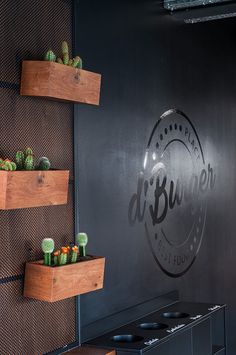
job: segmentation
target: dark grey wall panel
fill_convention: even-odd
[[[164,11],[156,1],[102,1],[83,0],[78,2],[78,16],[76,37],[77,51],[83,59],[85,68],[102,73],[101,107],[79,106],[77,117],[78,123],[77,140],[79,160],[79,196],[80,230],[86,230],[90,238],[88,248],[90,252],[106,256],[107,260],[104,290],[82,297],[82,321],[84,325],[125,308],[176,288],[181,291],[181,297],[187,300],[229,304],[227,327],[229,344],[229,355],[236,353],[236,343],[233,329],[236,312],[236,296],[232,286],[235,277],[234,256],[236,221],[235,217],[236,175],[235,150],[236,110],[235,99],[236,83],[235,60],[235,19],[190,26],[176,21]],[[188,115],[200,139],[206,164],[210,163],[216,177],[214,189],[207,192],[207,211],[202,243],[195,261],[187,273],[178,278],[169,277],[160,269],[152,255],[145,232],[144,223],[136,223],[131,227],[128,218],[128,209],[131,197],[137,190],[138,174],[142,168],[145,151],[152,129],[162,113],[171,108],[177,108]],[[185,234],[189,224],[189,215],[182,205],[179,210],[173,208],[173,219],[168,222],[169,234],[182,230]],[[179,168],[183,157],[177,148],[174,162]]]

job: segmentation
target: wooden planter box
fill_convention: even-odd
[[[45,97],[67,101],[84,103],[96,105],[99,105],[101,78],[102,75],[80,69],[76,69],[68,66],[53,62],[45,61],[23,61],[22,67],[21,86],[20,94],[24,96],[36,96]]]
[[[48,302],[53,302],[100,289],[103,287],[105,261],[105,257],[97,257],[93,256],[90,260],[80,261],[76,263],[53,267],[43,265],[43,261],[31,262],[26,264],[24,287],[24,296]]]
[[[51,170],[47,171],[0,171],[0,209],[3,210],[24,208],[54,205],[67,204],[69,175],[69,171]]]

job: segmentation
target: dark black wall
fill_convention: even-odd
[[[235,266],[234,249],[236,245],[235,236],[236,221],[234,208],[236,192],[235,184],[236,174],[235,152],[236,110],[236,72],[235,68],[236,48],[236,21],[232,19],[193,25],[187,25],[176,21],[164,11],[156,1],[102,1],[80,0],[76,31],[77,52],[82,56],[85,69],[102,73],[101,107],[78,106],[76,141],[78,145],[79,191],[79,208],[80,230],[87,231],[89,236],[89,252],[105,255],[107,260],[104,290],[83,296],[81,300],[82,325],[176,288],[180,290],[182,299],[203,302],[227,303],[229,307],[228,326],[229,355],[236,354],[236,343],[234,335],[234,319],[236,315]],[[217,177],[214,188],[207,196],[207,214],[202,244],[197,257],[191,268],[182,277],[174,278],[166,275],[158,266],[151,253],[142,222],[131,226],[128,220],[128,209],[130,200],[137,187],[138,174],[142,167],[145,150],[154,125],[164,111],[173,107],[184,111],[190,118],[200,138],[206,162],[211,164]],[[168,227],[171,232],[188,224],[188,215],[184,213],[173,224],[169,223]]]

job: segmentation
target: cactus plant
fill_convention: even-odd
[[[44,238],[41,245],[42,246],[42,250],[44,254],[44,265],[50,266],[51,264],[51,253],[53,252],[54,248],[54,240],[51,238]]]
[[[70,54],[67,53],[63,54],[63,61],[64,65],[68,65],[69,61],[69,55]]]
[[[64,64],[62,59],[61,58],[57,58],[57,62],[60,64]]]
[[[24,162],[25,158],[24,157],[24,153],[21,151],[17,151],[15,159],[16,161],[17,168],[18,170],[22,170],[24,167]]]
[[[62,43],[61,50],[62,48],[62,53],[63,55],[67,53],[69,53],[68,43],[65,41],[63,41]]]
[[[59,263],[60,251],[61,250],[57,250],[57,251],[53,253],[54,259],[53,257],[53,262],[56,267]]]
[[[12,167],[12,171],[15,171],[17,168],[17,166],[15,162],[10,162],[10,163]]]
[[[25,156],[32,155],[33,155],[33,150],[30,148],[26,148],[25,152]]]
[[[63,247],[62,246],[61,251],[59,258],[59,265],[65,265],[67,263],[68,259],[68,251],[67,247]]]
[[[39,160],[37,167],[38,170],[49,170],[51,166],[51,164],[48,158],[46,157],[41,157]]]
[[[45,61],[55,62],[56,60],[56,56],[52,50],[48,50],[44,58]]]
[[[83,69],[82,68],[82,59],[78,56],[76,56],[73,60],[73,65],[71,65],[75,68]]]
[[[76,245],[79,246],[79,252],[81,257],[85,257],[86,255],[86,246],[88,242],[88,238],[86,233],[78,233],[76,236]]]
[[[68,66],[73,66],[73,59],[69,59]]]
[[[5,160],[4,162],[5,170],[12,171],[13,169],[11,163],[11,161],[9,160]]]
[[[71,263],[75,263],[77,260],[78,252],[78,248],[79,247],[75,246],[71,248],[71,257],[70,259]]]
[[[24,165],[25,170],[34,170],[34,160],[33,155],[29,155],[25,158]]]

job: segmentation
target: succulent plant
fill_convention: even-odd
[[[52,50],[48,50],[44,58],[44,60],[52,62],[55,62],[56,60],[56,56]]]
[[[51,253],[53,252],[54,248],[54,240],[51,238],[44,238],[41,245],[42,246],[42,250],[44,254],[44,265],[50,266],[51,264]]]
[[[24,169],[29,171],[30,170],[34,170],[34,160],[33,155],[29,155],[25,158],[24,165]]]
[[[49,170],[51,166],[51,164],[48,158],[46,157],[41,157],[39,160],[37,167],[37,170]]]
[[[17,151],[15,158],[17,167],[18,170],[22,170],[24,167],[24,162],[25,158],[24,157],[24,153],[21,151]]]
[[[79,246],[79,252],[81,257],[85,257],[86,255],[86,246],[88,242],[88,238],[86,233],[78,233],[76,236],[76,245]]]

